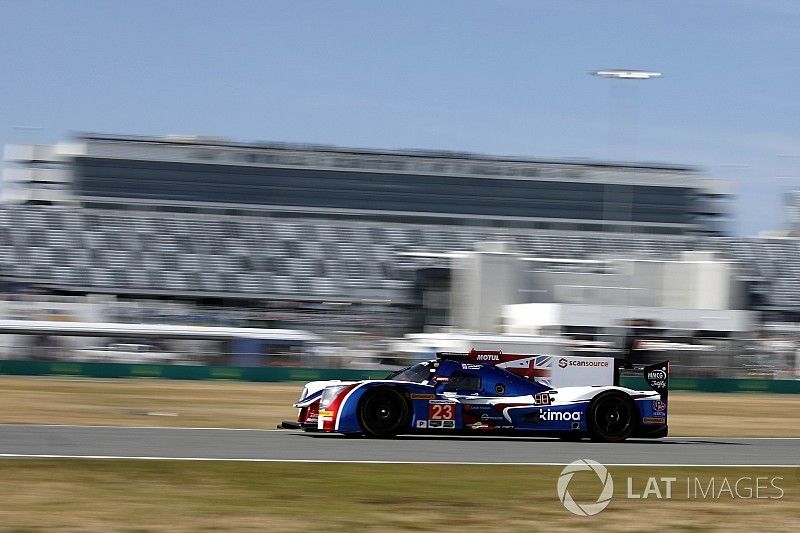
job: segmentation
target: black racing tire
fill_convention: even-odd
[[[601,442],[621,442],[629,438],[636,428],[639,418],[638,408],[633,400],[625,393],[618,391],[609,391],[602,393],[592,400],[589,407],[587,424],[591,440]]]
[[[367,391],[359,402],[358,409],[358,419],[365,436],[373,438],[391,438],[407,429],[410,411],[408,403],[401,393],[391,387],[376,387]]]

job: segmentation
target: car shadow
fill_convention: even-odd
[[[693,439],[689,440],[639,439],[635,438],[626,440],[622,443],[609,443],[595,442],[588,439],[584,439],[577,441],[562,441],[554,437],[544,437],[493,435],[482,436],[474,435],[400,435],[389,440],[401,442],[406,441],[481,442],[526,442],[555,443],[564,445],[581,443],[587,445],[619,444],[624,445],[650,445],[654,446],[677,445],[726,445],[747,446],[751,444],[740,442],[734,442],[722,440],[699,440]],[[379,441],[384,439],[373,439],[359,435],[346,435],[334,433],[304,432],[297,432],[295,435],[317,439],[352,440],[369,441],[373,440]]]

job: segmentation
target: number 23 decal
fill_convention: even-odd
[[[455,403],[431,403],[429,406],[429,420],[455,420]]]

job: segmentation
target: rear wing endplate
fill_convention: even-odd
[[[616,385],[619,385],[619,375],[641,375],[652,390],[659,393],[662,401],[667,401],[669,385],[670,363],[669,360],[649,365],[626,365],[625,363],[618,365],[615,379]]]

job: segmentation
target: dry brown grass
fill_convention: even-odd
[[[670,395],[669,415],[670,434],[677,436],[711,436],[800,437],[800,395],[784,394],[740,393],[710,393],[676,392]]]
[[[290,404],[297,399],[302,388],[301,384],[270,384],[228,381],[183,381],[152,379],[123,379],[107,380],[37,377],[5,377],[0,377],[0,423],[59,424],[186,427],[274,428],[278,420],[296,417],[296,411]]]
[[[0,423],[117,425],[130,426],[273,428],[281,419],[294,419],[296,412],[290,405],[299,395],[302,384],[253,383],[230,381],[182,381],[150,379],[86,380],[71,378],[39,378],[2,376],[0,382]],[[800,395],[786,395],[751,393],[714,394],[710,393],[674,392],[670,397],[670,433],[677,436],[785,436],[800,437]],[[147,413],[171,414],[176,416],[147,415]]]
[[[699,531],[740,529],[758,531],[795,531],[800,517],[800,480],[795,469],[672,469],[612,468],[615,494],[609,507],[594,517],[571,516],[561,505],[554,490],[561,467],[461,465],[326,465],[263,463],[64,460],[0,460],[0,527],[12,531],[187,531],[222,530],[281,531],[315,530],[352,531],[422,530],[427,531],[532,531],[543,530],[638,531],[671,530]],[[699,476],[704,487],[713,475],[719,488],[725,476],[731,485],[740,477],[783,478],[774,482],[784,491],[782,499],[768,499],[780,494],[764,480],[763,499],[731,498],[726,492],[721,498],[687,499],[686,480]],[[641,494],[648,476],[676,478],[671,499],[627,499],[627,476],[633,476],[636,492]],[[599,483],[592,473],[578,473],[569,485],[575,501],[588,503],[599,495]],[[756,486],[752,478],[746,486]]]

